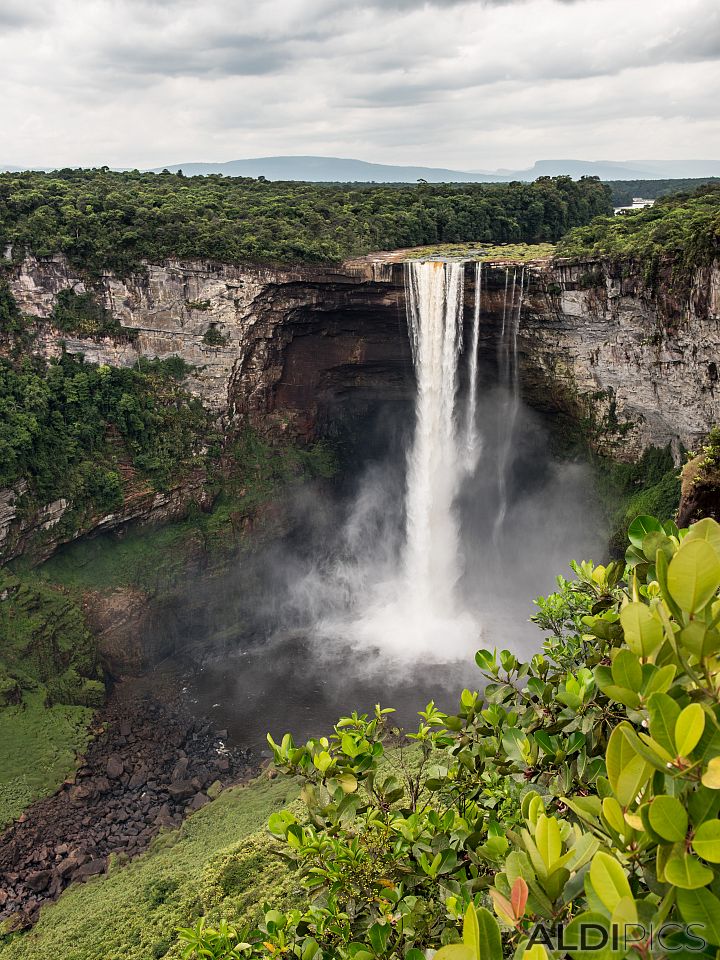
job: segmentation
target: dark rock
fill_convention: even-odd
[[[48,887],[52,878],[52,873],[48,870],[41,870],[29,875],[26,882],[30,889],[36,892],[40,892]]]
[[[189,765],[189,761],[187,757],[180,759],[173,770],[171,777],[172,781],[185,781]]]
[[[169,784],[168,791],[173,798],[178,799],[188,798],[194,795],[196,791],[196,789],[190,781],[183,780],[182,780]]]
[[[212,801],[203,793],[197,793],[187,806],[186,809],[190,811],[195,811],[200,809]]]
[[[124,764],[122,759],[116,754],[109,757],[106,767],[107,776],[111,779],[119,779],[122,775],[124,771]]]
[[[86,878],[104,873],[106,864],[104,859],[95,859],[83,864],[78,870],[76,876],[80,878]]]

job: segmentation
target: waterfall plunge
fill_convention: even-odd
[[[345,532],[349,560],[336,564],[330,577],[323,573],[324,597],[334,590],[341,608],[349,597],[350,619],[324,618],[317,627],[321,637],[340,637],[364,648],[372,647],[403,660],[409,656],[437,662],[463,660],[482,644],[481,629],[475,617],[465,608],[456,587],[464,571],[460,532],[455,503],[464,479],[476,469],[482,442],[477,428],[478,386],[478,355],[483,271],[480,262],[475,265],[475,300],[467,366],[467,390],[459,401],[459,370],[463,341],[463,322],[465,262],[412,261],[405,264],[406,306],[409,335],[416,375],[415,430],[408,456],[404,497],[405,535],[394,560],[382,548],[381,525],[367,538],[368,503],[383,496],[380,490],[371,490],[371,497],[361,496]],[[356,548],[373,540],[367,552]]]
[[[459,533],[453,506],[461,478],[461,458],[457,434],[455,409],[457,389],[458,358],[462,343],[463,264],[430,261],[406,263],[407,308],[409,329],[417,380],[415,437],[409,454],[406,496],[406,540],[404,563],[408,588],[418,600],[431,597],[435,611],[447,614],[453,610],[455,585],[459,576]]]
[[[476,425],[479,326],[482,265],[476,266],[476,295],[469,366],[469,383],[465,411],[458,411],[458,367],[463,344],[464,262],[414,261],[405,264],[407,317],[417,383],[414,438],[409,452],[405,498],[406,532],[399,574],[381,588],[356,625],[362,638],[381,643],[383,647],[442,661],[466,656],[480,644],[480,625],[464,608],[455,590],[462,571],[459,525],[453,506],[463,479],[476,465],[480,445]]]

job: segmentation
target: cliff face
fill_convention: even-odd
[[[412,394],[412,366],[406,330],[402,257],[381,255],[335,268],[286,269],[175,261],[147,267],[147,272],[123,279],[106,274],[90,290],[133,336],[83,340],[53,329],[49,320],[58,292],[70,288],[81,294],[88,282],[62,258],[26,259],[11,273],[10,285],[22,313],[37,319],[33,349],[49,358],[66,351],[84,354],[89,362],[130,366],[140,357],[163,358],[178,355],[193,368],[184,385],[215,415],[225,431],[246,419],[267,436],[315,437],[333,432],[340,421],[356,431],[369,411],[387,400],[408,399]],[[720,347],[720,264],[695,272],[688,299],[675,296],[670,276],[660,277],[656,293],[649,290],[636,270],[599,263],[554,266],[539,262],[525,267],[525,294],[519,328],[518,350],[524,396],[533,407],[581,420],[598,446],[621,458],[634,458],[649,444],[693,447],[720,418],[717,359]],[[481,351],[490,377],[514,273],[518,291],[522,267],[495,263],[484,267]],[[50,531],[67,506],[60,501],[22,517],[22,489],[0,491],[0,551],[17,553],[38,530]],[[182,514],[189,500],[202,498],[202,477],[164,495],[143,490],[115,514],[97,518],[95,526],[109,528],[133,518],[149,520]],[[472,315],[473,271],[468,269],[466,283],[467,323]]]
[[[536,407],[563,411],[587,421],[597,447],[621,459],[634,459],[649,445],[671,446],[679,458],[681,447],[694,449],[720,417],[720,387],[717,382],[720,351],[720,262],[699,269],[681,283],[667,268],[649,289],[639,270],[627,264],[589,263],[561,265],[539,271],[534,278],[521,329],[525,393]]]

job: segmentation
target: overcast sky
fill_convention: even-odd
[[[0,162],[9,164],[147,166],[193,161],[219,161],[274,154],[315,154],[471,169],[526,166],[543,158],[634,159],[720,158],[720,5],[714,0],[356,0],[46,0],[0,0]]]

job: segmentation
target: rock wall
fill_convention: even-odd
[[[27,258],[11,270],[10,285],[22,312],[37,319],[35,349],[48,358],[66,351],[83,354],[93,363],[132,365],[140,358],[180,357],[193,368],[184,385],[214,413],[226,432],[245,419],[267,435],[309,438],[328,433],[343,418],[356,428],[373,404],[412,396],[412,368],[405,321],[402,253],[365,258],[337,268],[280,268],[169,261],[127,278],[104,275],[92,284],[62,258]],[[696,271],[689,284],[689,296],[680,296],[668,271],[651,291],[633,265],[595,262],[554,265],[540,261],[528,265],[518,342],[523,391],[532,407],[581,420],[599,447],[620,458],[635,458],[649,444],[694,447],[720,417],[720,397],[717,386],[720,345],[720,264]],[[78,339],[53,329],[49,318],[59,291],[70,288],[82,293],[90,288],[133,337]],[[481,349],[486,373],[491,377],[512,274],[519,285],[522,266],[499,263],[484,267]],[[56,522],[66,504],[49,504],[24,519],[17,514],[23,491],[0,491],[0,550],[19,552],[32,536]],[[113,515],[97,518],[95,526],[107,528],[133,519],[158,519],[181,514],[190,498],[197,500],[203,479],[195,478],[193,489],[180,488],[167,495],[146,494]],[[466,283],[467,323],[472,315],[474,270],[468,269]]]
[[[717,381],[720,358],[720,263],[698,269],[688,278],[674,277],[668,266],[649,288],[638,266],[592,262],[541,268],[535,273],[521,328],[523,382],[527,397],[533,405],[597,420],[596,445],[620,459],[634,459],[649,445],[671,446],[679,460],[681,448],[694,449],[720,419],[720,388]]]

